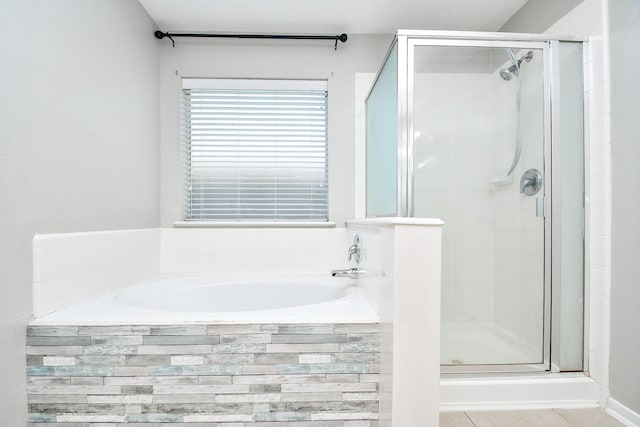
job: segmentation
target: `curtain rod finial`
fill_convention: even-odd
[[[163,32],[159,30],[157,30],[154,32],[154,36],[158,39],[160,40],[166,37],[170,39],[172,43],[173,47],[175,47],[175,42],[171,35],[167,32]]]

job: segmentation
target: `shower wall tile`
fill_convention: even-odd
[[[598,295],[610,297],[611,283],[611,267],[592,263],[589,266],[590,290],[591,298],[592,298]]]
[[[476,76],[430,73],[427,79],[423,74],[416,74],[416,113],[414,126],[415,136],[415,154],[414,163],[416,170],[414,186],[415,215],[419,217],[440,217],[447,223],[443,229],[443,287],[442,322],[470,322],[491,323],[493,315],[489,308],[492,293],[491,280],[486,274],[478,274],[480,268],[492,265],[492,209],[489,182],[495,178],[491,153],[494,142],[480,130],[488,118],[489,110],[496,110],[487,105],[491,98],[490,94],[489,77],[480,74]],[[459,120],[458,117],[473,117],[473,120]],[[484,96],[477,94],[485,90]]]
[[[589,167],[591,176],[611,175],[611,166],[610,161],[605,161],[611,158],[611,145],[604,143],[597,143],[604,140],[605,136],[610,134],[610,129],[607,127],[610,122],[608,113],[607,116],[607,120],[596,120],[592,122],[591,136],[595,143],[591,145],[591,155],[589,161]]]
[[[523,147],[520,159],[512,175],[511,183],[494,187],[491,195],[494,237],[493,266],[494,324],[500,332],[511,339],[517,348],[537,348],[541,342],[543,307],[542,303],[544,258],[543,241],[543,220],[535,215],[535,197],[524,197],[517,189],[519,178],[529,168],[542,169],[543,159],[542,155],[543,125],[541,111],[535,107],[543,104],[541,87],[542,64],[540,55],[534,54],[533,61],[527,65],[527,74],[523,74],[520,80],[522,95],[522,117],[520,133]],[[516,115],[513,99],[514,88],[495,76],[491,81],[497,94],[501,94],[503,106],[506,101],[514,105],[512,110],[503,111],[501,126],[507,126],[506,132],[498,133],[503,140],[502,153],[513,154],[513,139],[517,129],[514,119]],[[508,165],[512,160],[504,157],[499,160]]]
[[[589,201],[591,206],[611,206],[611,174],[603,174],[601,175],[590,175],[590,192]]]

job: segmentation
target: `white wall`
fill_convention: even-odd
[[[139,3],[128,0],[62,0],[54,2],[38,0],[0,0],[0,210],[0,367],[0,417],[4,426],[26,426],[25,363],[25,326],[31,314],[31,271],[32,237],[37,232],[58,232],[155,227],[159,225],[159,108],[159,48],[152,34],[154,25]]]
[[[354,217],[354,121],[355,109],[354,92],[356,72],[376,72],[393,37],[386,35],[353,35],[335,51],[331,42],[220,40],[207,40],[177,39],[175,49],[168,40],[163,41],[161,70],[162,148],[162,225],[169,226],[182,219],[182,177],[180,131],[180,94],[182,77],[219,78],[254,78],[327,79],[329,86],[329,218],[341,227],[347,219]]]
[[[560,17],[564,16],[579,5],[584,0],[528,0],[500,29],[500,31],[509,32],[534,33],[539,33],[550,26]]]
[[[638,262],[640,251],[640,197],[638,193],[640,186],[640,175],[638,171],[640,163],[640,82],[640,44],[640,3],[636,0],[609,0],[609,11],[611,78],[611,147],[612,169],[612,243],[611,328],[610,379],[611,397],[636,412],[635,423],[640,423],[640,372],[637,367],[640,351],[640,318],[638,307],[640,300],[640,266]]]

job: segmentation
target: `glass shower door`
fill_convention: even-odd
[[[443,238],[441,362],[444,366],[504,365],[521,365],[527,369],[549,369],[549,312],[545,259],[545,194],[549,189],[545,177],[545,141],[548,137],[548,126],[544,108],[546,92],[544,65],[547,45],[543,43],[468,42],[425,40],[414,40],[409,45],[409,147],[414,159],[409,166],[410,215],[417,217],[439,217],[445,221]]]

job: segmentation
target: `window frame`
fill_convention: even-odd
[[[181,110],[181,147],[183,163],[181,178],[183,186],[182,197],[183,206],[182,213],[182,220],[173,223],[178,227],[308,227],[335,227],[335,222],[330,221],[329,196],[329,141],[328,126],[329,119],[328,80],[280,79],[256,79],[236,78],[232,79],[212,78],[181,78],[181,94],[183,106]],[[294,91],[323,91],[325,96],[324,107],[324,154],[323,165],[324,171],[322,196],[324,205],[320,211],[324,213],[324,218],[312,218],[313,212],[308,219],[301,215],[296,218],[290,218],[278,217],[274,206],[275,217],[269,219],[253,218],[242,218],[240,214],[237,218],[216,219],[212,218],[200,219],[188,215],[192,206],[189,201],[193,190],[189,186],[192,178],[191,171],[191,157],[190,110],[185,112],[185,94],[187,89],[192,90],[246,90],[267,91],[271,90]],[[185,114],[189,114],[189,130],[185,131]],[[305,194],[312,199],[311,191]],[[266,194],[277,195],[276,191]]]

